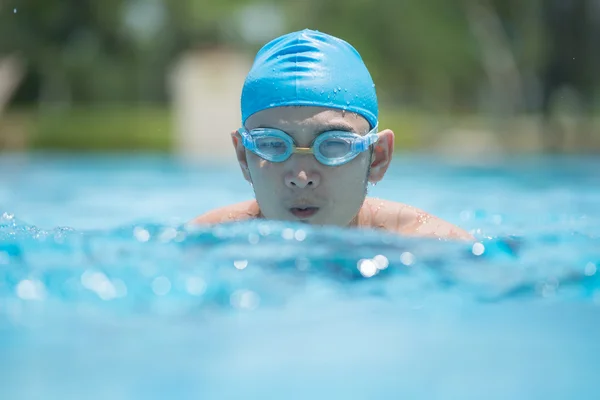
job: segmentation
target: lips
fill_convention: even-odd
[[[296,217],[300,219],[304,219],[309,218],[316,214],[319,210],[319,208],[318,207],[306,206],[297,206],[299,207],[294,207],[290,208],[290,212]]]

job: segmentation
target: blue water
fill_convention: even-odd
[[[190,228],[184,222],[213,207],[250,198],[253,194],[236,166],[187,163],[151,155],[75,157],[39,155],[0,156],[0,399],[225,399],[229,398],[344,399],[535,399],[597,398],[596,378],[600,328],[600,236],[600,161],[593,158],[524,157],[463,166],[430,156],[398,156],[384,181],[370,190],[370,195],[410,203],[460,225],[478,237],[475,244],[404,238],[382,233],[256,221],[213,228]]]

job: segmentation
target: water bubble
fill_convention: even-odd
[[[230,303],[233,307],[241,309],[253,310],[257,308],[260,301],[260,297],[254,292],[250,290],[239,290],[230,295]]]
[[[376,263],[373,260],[369,259],[361,259],[358,263],[357,267],[360,272],[364,277],[369,278],[373,276],[378,272],[378,268]]]
[[[346,101],[346,105],[349,105],[350,103],[350,101]]]
[[[133,233],[136,239],[141,242],[148,242],[150,238],[150,233],[145,229],[141,227],[135,227]]]
[[[14,14],[18,13],[17,12],[17,8],[14,8],[13,11]]]
[[[163,296],[169,293],[171,289],[171,283],[168,278],[163,276],[159,276],[154,279],[152,283],[152,289],[156,295],[161,296]]]
[[[297,258],[295,262],[296,268],[300,271],[307,271],[310,267],[311,264],[309,259],[300,257],[301,258]]]
[[[162,242],[167,243],[177,237],[178,233],[176,229],[172,227],[171,227],[164,229],[162,233],[160,234],[159,239]]]
[[[13,219],[14,217],[14,215],[6,212],[5,211],[2,215],[2,219],[9,221]]]
[[[542,297],[547,298],[555,296],[559,285],[559,281],[554,278],[550,278],[545,281],[541,282],[537,285],[537,291]]]
[[[401,263],[407,266],[408,266],[412,265],[415,261],[415,257],[412,253],[408,252],[403,252],[400,257],[400,259]]]
[[[497,214],[491,217],[491,222],[496,225],[498,225],[502,224],[502,216]]]
[[[481,243],[475,243],[472,247],[472,253],[477,256],[481,256],[485,251],[485,246]]]
[[[46,293],[44,285],[42,282],[35,280],[26,280],[19,281],[19,283],[16,288],[17,296],[24,300],[44,300]]]
[[[597,270],[597,268],[595,264],[591,262],[589,262],[585,267],[585,268],[584,272],[586,276],[592,276],[596,274]]]
[[[192,295],[197,296],[201,295],[205,292],[206,288],[206,283],[201,278],[197,277],[190,277],[186,280],[185,287],[186,285],[186,290]]]
[[[86,270],[81,276],[81,282],[83,286],[89,290],[94,292],[103,300],[110,300],[117,297],[117,291],[115,287],[111,281],[106,277],[106,275],[100,272],[90,270]]]
[[[121,280],[119,279],[114,279],[112,282],[114,289],[116,297],[126,297],[127,295],[127,287],[125,283]]]
[[[282,237],[287,240],[291,240],[294,239],[294,234],[295,234],[294,230],[290,228],[287,228],[282,231]]]
[[[304,230],[300,229],[294,233],[294,236],[297,241],[304,241],[306,237],[306,233]]]
[[[389,265],[389,260],[383,255],[376,255],[373,259],[376,265],[379,270],[383,270],[387,268]]]
[[[270,227],[266,224],[260,224],[258,228],[259,234],[263,236],[268,236],[270,233]]]
[[[182,242],[184,241],[186,237],[186,233],[182,231],[179,231],[174,239],[175,242]]]
[[[246,260],[237,260],[235,261],[234,262],[234,267],[239,270],[242,270],[246,268],[248,264],[248,261]]]
[[[255,233],[250,233],[248,236],[248,240],[250,244],[257,244],[259,241],[259,235]]]

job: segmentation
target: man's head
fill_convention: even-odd
[[[393,148],[393,133],[388,130],[377,132],[378,118],[377,98],[371,77],[358,52],[345,41],[319,32],[305,30],[284,35],[270,42],[259,51],[244,84],[241,101],[243,129],[232,133],[236,153],[246,179],[253,184],[257,201],[264,217],[270,219],[303,221],[316,224],[345,226],[352,223],[365,198],[368,181],[377,182],[383,177],[391,159]],[[258,144],[275,154],[279,150],[283,157],[270,160],[258,151],[255,139],[261,128],[270,136]],[[289,154],[295,144],[300,154]],[[372,146],[370,139],[378,139]],[[317,153],[305,149],[312,147]]]

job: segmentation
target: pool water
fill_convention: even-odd
[[[475,244],[400,237],[378,232],[256,221],[209,228],[188,227],[184,222],[212,208],[251,198],[252,192],[236,166],[184,162],[156,155],[66,156],[33,154],[0,156],[0,399],[224,399],[228,398],[343,399],[533,399],[595,398],[600,326],[600,216],[600,160],[590,157],[526,157],[493,160],[486,164],[458,164],[427,155],[398,155],[383,182],[369,189],[372,196],[409,203],[464,227],[478,237]]]

